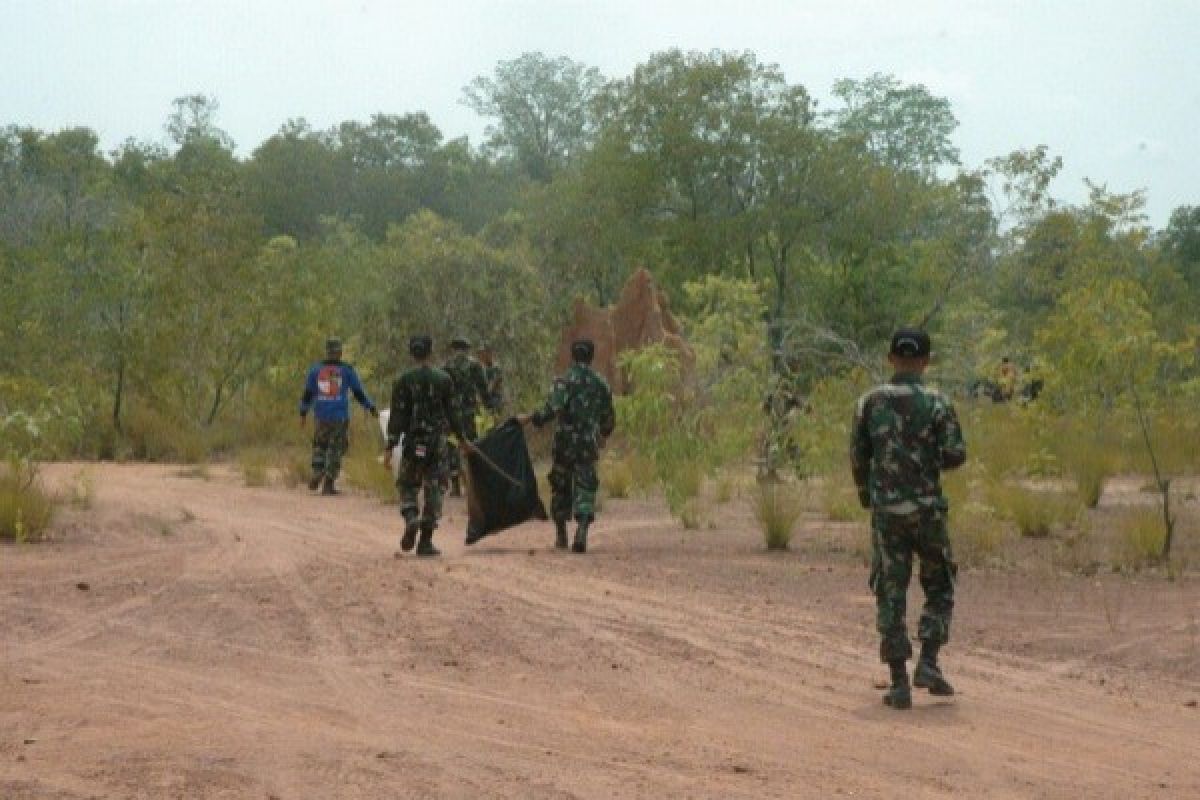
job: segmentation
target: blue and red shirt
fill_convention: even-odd
[[[348,421],[350,414],[349,396],[352,392],[356,400],[368,411],[374,413],[375,407],[371,399],[367,396],[353,367],[339,360],[326,360],[315,364],[309,370],[299,408],[301,415],[306,415],[311,408],[317,421]]]

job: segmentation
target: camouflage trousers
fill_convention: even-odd
[[[316,420],[312,444],[311,468],[314,476],[326,476],[331,480],[336,480],[340,472],[342,459],[349,446],[349,421],[326,421]]]
[[[457,448],[450,448],[446,454],[446,475],[451,478],[457,477],[461,474],[462,466],[461,454]],[[467,411],[463,416],[464,433],[472,441],[478,438],[476,415],[474,411]]]
[[[576,454],[559,452],[556,448],[549,477],[549,483],[552,491],[551,508],[551,518],[556,521],[565,522],[573,515],[576,520],[589,522],[594,520],[596,494],[599,484],[595,458],[578,457]]]
[[[883,661],[906,660],[912,657],[912,646],[907,633],[906,618],[907,591],[911,580],[914,554],[919,560],[919,581],[924,593],[925,601],[916,634],[921,641],[940,646],[948,641],[953,608],[957,567],[953,560],[946,523],[946,511],[939,509],[924,509],[910,514],[893,514],[877,511],[872,513],[872,561],[869,585],[875,594],[877,611],[876,626],[881,638],[880,654]]]
[[[405,520],[419,518],[421,527],[428,530],[436,528],[443,509],[443,485],[446,448],[444,438],[425,446],[424,456],[419,454],[415,443],[405,442],[396,484],[400,499],[400,509]],[[419,509],[419,501],[422,490],[424,494],[424,504]]]

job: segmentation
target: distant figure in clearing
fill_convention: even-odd
[[[299,408],[301,427],[305,424],[307,413],[312,410],[316,419],[312,447],[310,490],[321,488],[323,495],[338,495],[335,484],[340,471],[342,459],[349,445],[350,393],[372,416],[379,416],[376,407],[364,390],[356,372],[351,365],[342,361],[342,344],[340,339],[330,338],[325,342],[326,358],[312,365],[308,371]]]
[[[850,455],[853,476],[862,506],[871,510],[872,558],[869,584],[876,596],[877,629],[881,637],[881,659],[889,665],[892,684],[882,701],[894,709],[911,709],[911,692],[906,664],[913,654],[906,627],[906,599],[915,553],[920,559],[919,578],[926,600],[918,627],[921,651],[911,684],[942,697],[955,693],[938,666],[938,649],[948,641],[957,568],[953,560],[946,523],[948,503],[940,488],[940,471],[961,466],[967,457],[961,429],[950,400],[943,393],[922,383],[932,348],[926,331],[906,328],[893,333],[887,358],[895,372],[890,381],[867,392],[858,401],[852,427]]]

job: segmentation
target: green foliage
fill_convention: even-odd
[[[20,543],[38,541],[44,536],[51,523],[60,501],[46,490],[41,483],[37,466],[34,462],[17,458],[11,458],[0,467],[0,538]]]

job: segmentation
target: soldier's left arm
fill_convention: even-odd
[[[602,437],[606,438],[610,436],[615,428],[615,412],[610,388],[605,384],[601,383],[602,396],[602,400],[598,425],[598,429]]]
[[[367,411],[374,415],[378,415],[376,407],[371,399],[366,393],[356,372],[353,367],[347,366],[344,368],[347,375],[349,387],[355,398]]]
[[[872,452],[872,444],[867,419],[868,397],[864,396],[858,400],[851,428],[851,440],[849,449],[852,474],[859,497],[860,505],[864,508],[870,508],[870,501],[868,482]]]
[[[939,407],[939,412],[935,418],[938,445],[942,469],[953,469],[963,465],[966,460],[966,450],[962,432],[954,407],[948,398],[943,397]]]

